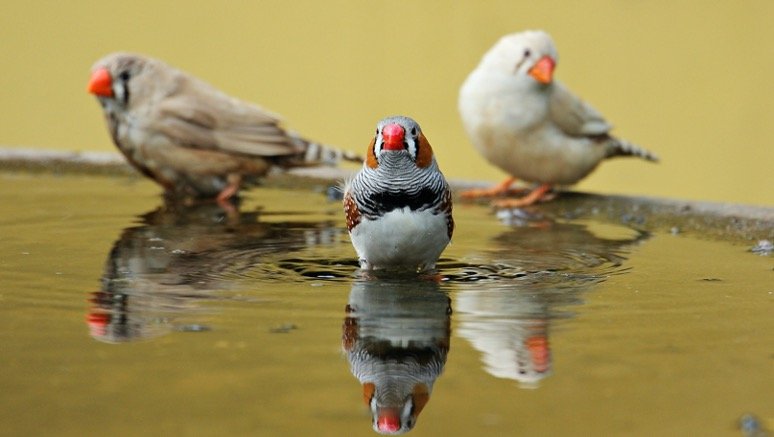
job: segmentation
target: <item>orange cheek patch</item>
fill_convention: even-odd
[[[365,383],[362,385],[363,391],[363,399],[366,405],[370,404],[371,399],[375,393],[375,384],[373,383],[367,382],[369,383]]]
[[[366,163],[369,167],[373,169],[377,168],[378,164],[376,157],[374,153],[374,149],[376,138],[375,138],[371,140],[371,141],[367,151]]]
[[[416,418],[422,410],[426,405],[429,400],[429,391],[426,385],[421,383],[417,383],[414,387],[412,391],[412,396],[414,403],[414,410],[413,414]]]
[[[421,168],[425,168],[430,165],[432,161],[433,155],[432,149],[429,143],[424,134],[420,133],[419,138],[419,144],[418,151],[416,159],[416,165]]]

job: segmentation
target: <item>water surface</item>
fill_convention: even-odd
[[[420,435],[738,435],[741,416],[754,413],[765,427],[772,423],[774,338],[771,314],[774,267],[771,256],[751,254],[749,243],[592,220],[534,218],[506,224],[481,205],[456,205],[457,232],[433,276],[365,275],[358,273],[338,202],[330,202],[320,190],[255,189],[247,195],[237,213],[210,206],[190,208],[164,206],[151,182],[127,178],[28,175],[0,173],[0,199],[5,208],[0,223],[0,343],[2,347],[0,381],[0,434],[7,435],[161,434],[194,435],[374,435],[367,398],[382,415],[398,414],[410,400]]]

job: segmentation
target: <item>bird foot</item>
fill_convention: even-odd
[[[548,184],[543,184],[531,191],[530,193],[523,197],[515,199],[504,199],[493,201],[491,205],[497,209],[509,209],[526,207],[540,202],[544,202],[552,200],[556,197],[556,193],[551,192],[552,186]]]
[[[227,202],[238,192],[239,188],[239,183],[231,183],[227,186],[218,194],[216,199],[218,204],[225,202]]]
[[[421,279],[429,282],[433,282],[439,284],[441,284],[446,280],[444,276],[442,276],[439,272],[435,271],[430,271],[428,272],[424,272],[420,276]]]
[[[504,195],[511,194],[510,186],[515,182],[516,178],[510,177],[498,184],[489,188],[481,189],[470,189],[463,192],[460,195],[462,199],[476,199],[481,198],[496,197]],[[522,192],[521,188],[516,190]]]
[[[234,180],[229,183],[216,197],[216,203],[224,210],[229,213],[233,213],[236,209],[233,202],[234,196],[238,193],[240,186],[240,180]]]

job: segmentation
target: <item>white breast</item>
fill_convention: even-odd
[[[574,183],[591,172],[605,155],[605,147],[595,147],[593,140],[585,137],[568,136],[552,123],[549,116],[549,94],[536,88],[525,78],[491,73],[479,69],[474,71],[461,88],[459,100],[459,109],[465,129],[475,148],[490,162],[513,176],[528,182],[560,184]]]
[[[374,220],[364,219],[351,232],[351,240],[360,259],[362,269],[381,269],[395,267],[416,267],[422,270],[434,267],[436,261],[450,240],[448,235],[447,220],[444,214],[433,214],[430,210],[412,211],[408,207],[392,211]]]

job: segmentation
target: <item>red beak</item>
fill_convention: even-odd
[[[528,74],[534,78],[537,82],[544,84],[549,84],[552,80],[553,71],[555,67],[555,60],[548,56],[544,56],[539,59],[537,63],[529,70]]]
[[[377,427],[381,432],[386,433],[395,433],[401,429],[401,422],[398,413],[395,409],[389,408],[384,408],[379,414],[377,420]]]
[[[98,96],[109,97],[113,97],[112,83],[112,79],[109,72],[106,68],[98,68],[92,72],[87,88],[88,92]]]
[[[396,123],[394,123],[383,127],[382,134],[384,141],[383,149],[388,150],[392,150],[397,151],[405,149],[403,143],[405,133],[403,127]]]

